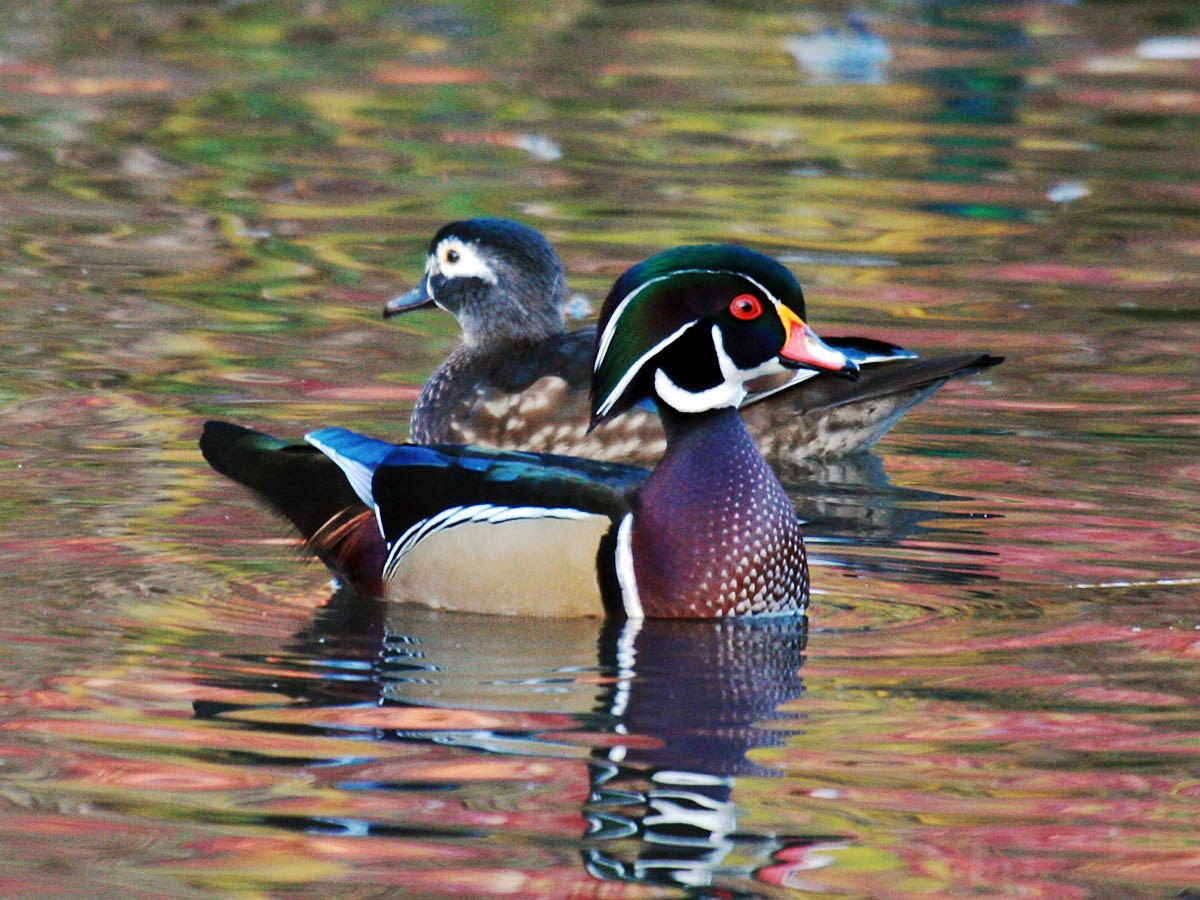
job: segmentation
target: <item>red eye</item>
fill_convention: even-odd
[[[735,318],[746,321],[755,319],[761,315],[763,310],[761,301],[755,296],[751,294],[741,294],[734,298],[729,305],[729,311]]]

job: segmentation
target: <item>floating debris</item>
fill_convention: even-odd
[[[593,308],[591,303],[587,296],[581,293],[574,293],[567,301],[563,309],[565,314],[568,319],[581,319],[586,318],[593,313]]]
[[[1134,55],[1140,59],[1155,60],[1191,60],[1200,59],[1200,37],[1172,36],[1145,39],[1134,49]]]
[[[1090,196],[1092,192],[1084,183],[1076,181],[1064,181],[1055,184],[1048,190],[1046,196],[1051,202],[1065,204]]]
[[[560,160],[563,154],[561,147],[547,136],[536,134],[518,134],[515,139],[513,146],[528,152],[535,158],[542,161],[553,162]]]
[[[456,144],[504,146],[525,151],[540,161],[553,162],[558,161],[563,155],[561,147],[555,141],[544,135],[529,133],[452,131],[443,135],[443,141]]]
[[[884,39],[873,33],[863,17],[853,13],[847,19],[847,30],[843,31],[827,28],[813,35],[789,37],[783,45],[814,83],[838,83],[881,84],[886,82],[886,67],[892,58],[892,51]]]

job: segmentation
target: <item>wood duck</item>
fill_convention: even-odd
[[[296,525],[316,555],[357,592],[463,611],[552,616],[610,615],[631,618],[708,618],[735,615],[801,614],[808,602],[808,573],[800,526],[789,497],[752,441],[737,412],[749,382],[778,372],[807,369],[857,376],[858,365],[849,355],[824,343],[800,317],[801,291],[791,272],[769,257],[736,246],[710,245],[669,249],[630,269],[617,280],[600,311],[592,375],[590,422],[594,425],[619,417],[647,398],[654,400],[665,429],[667,449],[654,471],[573,457],[448,445],[392,445],[337,428],[319,429],[294,445],[226,423],[208,423],[200,442],[204,457],[219,471],[250,487]]]
[[[650,402],[610,423],[591,429],[587,405],[596,328],[566,332],[564,310],[569,298],[563,265],[550,243],[535,229],[504,219],[480,218],[447,224],[434,235],[420,284],[385,305],[385,318],[434,304],[456,316],[464,341],[432,374],[413,409],[410,439],[422,443],[457,443],[565,454],[645,465],[656,463],[666,447],[666,436]],[[970,353],[922,359],[895,345],[865,338],[845,337],[825,340],[862,368],[857,382],[808,369],[766,375],[747,387],[742,416],[760,451],[780,473],[805,466],[807,461],[867,451],[910,409],[951,378],[974,373],[1000,362],[1000,357]],[[800,318],[806,315],[799,288],[791,302]]]

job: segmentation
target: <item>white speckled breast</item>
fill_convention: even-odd
[[[646,616],[707,617],[722,615],[759,615],[803,612],[808,602],[808,571],[800,526],[789,498],[745,431],[735,410],[715,411],[704,427],[693,428],[673,441],[665,458],[640,492],[630,541],[638,598]]]

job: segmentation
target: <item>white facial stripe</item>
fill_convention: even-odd
[[[633,513],[627,513],[622,519],[618,527],[615,552],[615,568],[623,606],[628,620],[644,620],[644,610],[641,603],[636,582],[631,545],[631,531],[633,523]]]
[[[728,382],[733,381],[743,384],[761,376],[769,374],[775,374],[787,369],[780,361],[778,357],[772,357],[752,369],[740,369],[724,349],[723,334],[718,325],[714,324],[712,328],[714,346],[723,378]]]
[[[719,384],[701,391],[690,391],[676,385],[662,369],[655,371],[655,389],[661,399],[672,408],[682,413],[696,413],[729,406],[740,406],[746,395],[745,384],[753,379],[786,370],[775,357],[751,369],[740,369],[725,350],[721,328],[715,323],[712,327],[713,344],[723,381]]]
[[[439,242],[427,262],[427,270],[430,274],[439,273],[448,279],[455,278],[478,278],[494,285],[498,282],[498,276],[480,253],[477,245],[452,237],[448,237]]]
[[[631,302],[643,290],[653,284],[683,273],[724,274],[739,277],[753,285],[777,307],[781,304],[766,287],[744,273],[731,270],[722,270],[697,268],[693,269],[676,270],[649,280],[640,285],[621,300],[606,325],[600,340],[594,363],[594,371],[598,370],[608,350],[620,319]],[[628,368],[613,390],[604,399],[597,409],[598,415],[606,415],[629,384],[639,373],[646,362],[663,348],[676,339],[693,324],[695,320],[687,323],[655,345]],[[673,387],[682,392],[666,378],[668,392]],[[722,372],[728,380],[729,373],[722,363]],[[655,383],[659,384],[659,376],[656,372]],[[778,371],[777,365],[767,371]],[[744,391],[739,391],[739,400],[744,395]],[[764,371],[748,377],[756,377]],[[723,355],[723,344],[719,352]],[[729,359],[729,365],[736,369]]]
[[[641,370],[646,361],[675,340],[695,323],[689,322],[661,341],[644,354],[631,366],[627,370],[614,388],[597,408],[598,415],[606,415],[631,381]]]
[[[617,324],[628,305],[641,291],[653,284],[684,273],[720,274],[731,275],[742,278],[761,290],[762,294],[778,306],[779,300],[762,285],[744,273],[730,270],[698,269],[675,270],[647,281],[632,291],[620,301],[607,323],[599,344],[593,370],[598,370],[611,342]]]
[[[621,300],[607,324],[601,338],[594,362],[594,371],[598,371],[602,360],[606,354],[618,322],[629,304],[639,293],[647,287],[670,276],[664,275],[646,282],[640,285]]]

